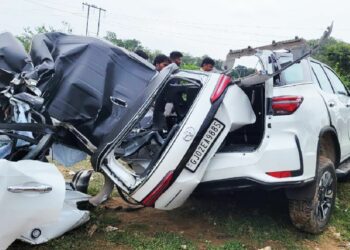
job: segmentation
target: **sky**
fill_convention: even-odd
[[[115,32],[119,38],[140,40],[144,46],[152,50],[159,50],[167,54],[175,49],[196,56],[208,55],[217,59],[224,59],[230,49],[240,49],[249,46],[255,47],[268,44],[274,41],[291,39],[297,36],[309,39],[315,39],[320,37],[327,26],[334,20],[333,37],[350,43],[350,0],[320,0],[316,1],[306,0],[194,0],[178,0],[174,1],[164,0],[83,0],[107,10],[101,16],[100,38],[104,36],[108,30]],[[57,29],[63,28],[62,21],[69,22],[74,34],[85,36],[87,8],[82,6],[82,1],[76,0],[0,0],[0,32],[7,31],[17,35],[22,33],[24,27],[51,26]],[[91,10],[89,21],[89,36],[96,36],[97,29],[98,11]]]

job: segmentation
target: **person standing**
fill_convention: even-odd
[[[144,51],[140,49],[136,49],[138,50],[134,51],[134,53],[146,60],[150,59],[149,58],[148,54]]]
[[[214,71],[215,62],[212,58],[208,57],[207,57],[205,58],[204,58],[201,64],[201,68],[200,69],[201,71],[210,72]]]
[[[170,58],[163,54],[160,54],[156,56],[154,60],[153,64],[156,68],[157,71],[161,71],[162,69],[170,64]]]
[[[179,68],[182,63],[182,59],[183,55],[181,52],[177,51],[174,51],[170,53],[170,58],[171,62],[177,64],[178,67],[179,65]]]

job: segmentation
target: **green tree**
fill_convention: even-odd
[[[44,25],[36,27],[33,30],[29,27],[24,28],[24,32],[21,35],[17,36],[17,39],[22,43],[24,47],[27,52],[30,50],[31,43],[33,36],[34,36],[41,33],[53,32],[57,31],[67,33],[72,33],[72,29],[69,23],[63,21],[62,23],[62,27],[59,29],[55,29],[52,27],[51,26],[47,27]]]
[[[131,51],[134,51],[138,49],[144,49],[140,41],[139,41],[135,39],[125,39],[125,40],[117,38],[117,36],[115,32],[107,31],[107,33],[105,37],[103,38],[109,41],[115,45],[122,47]]]
[[[350,88],[350,44],[333,38],[330,38],[326,43],[313,57],[318,60],[328,65],[334,69],[340,77],[343,82]],[[311,45],[316,44],[317,40],[308,41]]]
[[[184,62],[181,66],[182,69],[189,70],[198,70],[201,68],[197,65],[193,64],[186,64]]]

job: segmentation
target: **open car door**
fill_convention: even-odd
[[[160,209],[172,209],[181,205],[193,191],[200,182],[210,159],[215,153],[228,133],[245,125],[255,123],[255,116],[248,98],[238,85],[233,83],[230,77],[221,74],[179,71],[168,77],[164,89],[153,99],[149,99],[144,107],[129,120],[129,125],[121,125],[122,129],[112,136],[114,140],[108,139],[106,144],[94,153],[92,160],[95,167],[99,167],[119,188],[123,195],[127,196],[132,200],[145,206],[153,206]],[[164,118],[165,122],[160,124],[162,119],[156,119],[167,112],[167,104],[172,104],[172,114]],[[147,127],[147,119],[151,115],[151,125]],[[169,74],[168,69],[166,69],[159,74]],[[164,108],[158,108],[163,104]]]

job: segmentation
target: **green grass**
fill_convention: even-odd
[[[224,244],[225,245],[217,246],[208,246],[208,250],[243,250],[247,249],[243,244],[236,241],[229,241]]]
[[[201,211],[208,219],[211,224],[216,224],[220,231],[224,232],[224,237],[241,243],[249,249],[262,248],[271,245],[279,249],[303,249],[303,242],[305,239],[318,242],[320,237],[300,232],[293,227],[289,219],[287,205],[287,201],[282,192],[265,192],[257,190],[254,191],[244,191],[240,192],[235,195],[229,195],[224,197],[220,196],[212,197],[210,205]]]
[[[168,250],[187,249],[191,250],[192,249],[196,249],[192,242],[179,235],[174,233],[162,232],[158,232],[151,236],[147,236],[144,234],[139,232],[135,232],[129,231],[121,232],[115,231],[117,232],[113,232],[107,233],[107,240],[118,245],[122,245],[131,247],[133,249],[139,250],[143,249],[154,250]]]
[[[349,181],[347,182],[342,182],[338,183],[338,187],[336,207],[334,211],[333,216],[331,221],[331,225],[335,227],[339,233],[341,233],[342,238],[347,241],[350,241],[350,185]]]

